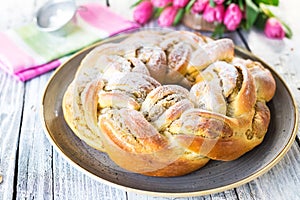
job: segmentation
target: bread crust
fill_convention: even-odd
[[[62,104],[65,120],[75,134],[89,145],[94,148],[107,153],[114,162],[126,170],[150,176],[180,176],[194,171],[201,168],[210,160],[230,161],[238,158],[261,143],[267,131],[271,116],[266,103],[271,100],[275,93],[276,85],[271,73],[258,62],[236,58],[234,54],[234,43],[229,39],[213,40],[202,35],[184,31],[163,32],[157,31],[143,31],[131,35],[120,43],[110,43],[101,45],[90,52],[82,61],[72,82],[65,93]]]

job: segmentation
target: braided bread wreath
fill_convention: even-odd
[[[228,161],[236,159],[262,142],[270,120],[270,112],[266,104],[274,96],[276,85],[271,73],[258,62],[235,57],[234,52],[234,45],[231,39],[212,40],[199,34],[186,31],[164,31],[144,30],[130,35],[119,43],[104,43],[94,49],[83,59],[73,80],[65,93],[62,106],[66,122],[77,136],[93,148],[107,153],[116,164],[129,171],[151,176],[178,176],[192,172],[204,166],[210,159]]]

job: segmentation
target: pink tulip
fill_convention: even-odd
[[[214,2],[218,5],[223,4],[225,0],[214,0]]]
[[[151,18],[153,10],[153,6],[151,2],[149,1],[144,1],[142,2],[136,6],[135,11],[134,9],[133,16],[134,20],[140,24],[145,24]]]
[[[221,23],[223,20],[225,9],[224,5],[220,4],[222,5],[217,5],[214,7],[213,7],[208,4],[205,9],[203,14],[203,18],[208,22],[213,22],[217,21],[217,22]]]
[[[164,7],[173,2],[173,0],[151,0],[152,3],[154,7]]]
[[[197,0],[193,5],[191,11],[193,11],[191,12],[195,14],[198,13],[202,13],[205,9],[209,2],[209,0]]]
[[[228,30],[232,31],[236,30],[236,29],[239,25],[243,17],[243,14],[241,10],[237,4],[235,4],[233,3],[229,5],[225,13],[224,20],[223,22]]]
[[[162,12],[158,19],[158,24],[161,26],[166,26],[164,27],[170,26],[172,25],[177,14],[178,10],[178,8],[171,6],[166,8],[162,11]]]
[[[285,36],[285,32],[283,26],[280,21],[279,21],[275,18],[271,17],[273,18],[269,18],[266,23],[265,26],[264,32],[267,37],[272,38],[279,39],[283,39]]]
[[[177,8],[182,8],[186,6],[189,1],[190,0],[173,0],[173,6]]]

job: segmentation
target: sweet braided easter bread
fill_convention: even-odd
[[[229,39],[212,40],[199,34],[183,31],[175,31],[169,32],[148,30],[131,34],[121,42],[101,44],[90,52],[82,61],[72,82],[65,93],[62,105],[66,122],[78,137],[94,148],[107,153],[114,162],[126,170],[152,176],[178,176],[192,172],[204,166],[210,159],[215,160],[230,161],[238,158],[261,143],[267,131],[270,118],[270,112],[266,104],[274,96],[276,85],[271,73],[258,62],[237,58],[234,54],[234,43]]]

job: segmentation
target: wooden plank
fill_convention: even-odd
[[[16,193],[14,184],[16,168],[17,153],[21,123],[25,90],[25,84],[6,74],[1,69],[0,74],[0,145],[0,172],[3,176],[3,183],[0,184],[0,199],[12,199]],[[0,11],[1,15],[0,22],[0,31],[19,26],[25,23],[32,21],[36,6],[40,4],[34,0],[30,0],[26,1],[26,6],[18,1],[12,0],[12,1],[1,2]],[[47,0],[39,0],[40,3],[45,2]]]
[[[57,153],[53,151],[44,137],[43,132],[38,125],[28,123],[39,121],[36,119],[30,120],[31,117],[35,118],[36,114],[33,108],[39,104],[30,104],[28,101],[31,100],[28,96],[35,97],[27,93],[26,108],[26,115],[23,120],[26,125],[27,129],[23,129],[21,138],[24,151],[20,151],[20,162],[28,169],[19,167],[18,176],[18,183],[26,185],[26,189],[22,190],[22,187],[18,186],[18,192],[17,197],[45,199],[49,198],[58,199],[127,199],[126,194],[122,191],[99,183],[88,177],[71,166]],[[202,197],[182,198],[180,199],[237,199],[235,192],[237,192],[239,199],[276,199],[273,191],[280,191],[276,193],[280,199],[285,198],[281,193],[287,197],[292,197],[289,192],[295,190],[299,185],[299,169],[296,167],[299,166],[299,148],[295,143],[288,155],[277,165],[271,171],[259,178],[247,184],[236,189]],[[6,145],[8,142],[7,135],[12,135],[18,133],[18,127],[3,125],[0,119],[0,147],[1,145],[0,175],[2,172],[4,181],[0,186],[0,194],[3,194],[3,199],[12,199],[13,190],[14,157],[3,156],[3,152],[7,155],[16,155],[9,153],[17,151],[7,149]],[[283,73],[287,80],[291,80],[292,84],[295,89],[299,88],[299,78],[297,78],[298,70],[296,64],[299,60],[298,53],[293,53],[293,49],[286,49],[287,55],[282,53],[277,65],[282,67]],[[13,86],[14,81],[8,80],[6,74],[4,79],[3,79],[0,71],[0,112],[2,115],[2,105],[8,105],[3,103],[2,99],[6,101],[19,103],[23,101],[21,97],[24,91],[23,84],[17,86]],[[278,47],[286,48],[286,44],[278,45],[278,42],[268,41],[268,44],[264,43],[266,38],[263,36],[257,43],[262,42],[263,46],[269,45],[272,47],[266,50],[274,51],[274,47]],[[170,198],[161,198],[149,197],[145,195],[140,195],[132,193],[128,193],[128,199],[172,199]],[[2,98],[3,86],[13,88],[14,95],[7,94]],[[273,57],[269,57],[268,52],[264,49],[262,53],[266,55],[265,58],[272,62]],[[285,66],[289,67],[291,60],[293,65],[293,73],[286,69]],[[16,21],[10,20],[5,27],[16,25]],[[293,188],[287,190],[288,194],[280,188],[284,185]],[[260,46],[255,48],[251,46],[256,53],[261,51]],[[36,86],[31,85],[26,87],[27,92]],[[15,140],[11,144],[16,144],[19,138],[9,136]],[[27,184],[22,178],[30,177],[31,179]],[[237,44],[241,43],[240,38],[233,39]],[[33,83],[44,85],[43,81],[36,81]],[[256,40],[257,38],[252,35],[249,40]],[[15,119],[21,119],[21,115],[13,117]],[[34,113],[30,115],[31,110],[30,105],[31,105]],[[23,109],[14,108],[15,112]],[[47,167],[55,166],[50,171]],[[38,142],[42,143],[39,150]],[[8,131],[3,133],[3,127]],[[4,163],[4,157],[9,164]],[[280,181],[284,184],[277,185]],[[5,149],[1,148],[5,143]],[[42,154],[42,158],[39,158],[39,154]],[[9,170],[3,173],[3,169]],[[52,195],[47,193],[53,191]],[[32,183],[34,186],[27,186]],[[258,33],[259,38],[262,33]],[[29,149],[25,145],[31,146]],[[23,16],[21,14],[20,21]],[[7,161],[7,158],[12,161]],[[52,184],[52,177],[54,182]],[[275,54],[271,53],[271,56]]]
[[[300,60],[300,48],[299,50],[300,42],[300,38],[298,37],[300,34],[300,28],[298,20],[299,18],[299,1],[296,0],[282,1],[279,8],[273,9],[277,16],[278,16],[290,26],[293,31],[294,35],[293,39],[289,39],[279,40],[269,39],[265,36],[263,32],[255,30],[248,32],[244,32],[244,36],[248,42],[252,52],[264,60],[272,66],[284,79],[291,89],[293,94],[295,97],[298,105],[300,105],[300,70],[299,66]],[[297,136],[300,136],[299,132]]]
[[[213,194],[209,195],[200,196],[188,197],[158,197],[141,194],[134,193],[132,192],[128,192],[128,200],[137,200],[135,199],[142,200],[158,200],[156,199],[163,200],[170,200],[174,199],[183,200],[221,200],[232,199],[236,199],[238,198],[234,188],[230,190],[227,190],[223,192]]]
[[[106,200],[115,199],[126,200],[126,195],[125,191],[100,183],[86,175],[69,164],[62,156],[55,152],[53,158],[54,186],[53,190],[54,194],[54,199],[74,199],[76,196],[76,199],[100,199]]]
[[[14,185],[15,163],[16,161],[19,136],[20,123],[22,115],[23,100],[24,90],[24,84],[16,80],[12,77],[6,74],[2,71],[0,71],[0,175],[2,175],[2,183],[0,183],[0,199],[12,199],[14,192]],[[15,4],[17,3],[14,1],[10,1],[2,5],[1,3],[0,11],[1,15],[0,22],[0,31],[22,24],[21,16],[17,15],[18,20],[13,13],[17,12]],[[27,12],[25,8],[22,12]]]
[[[20,140],[17,181],[17,193],[16,197],[19,199],[100,199],[126,199],[126,194],[124,191],[116,189],[100,183],[83,174],[83,173],[74,168],[54,150],[45,135],[41,125],[40,116],[39,116],[41,100],[45,86],[51,72],[49,73],[26,83],[26,93],[24,103],[24,111],[22,123],[22,128]]]
[[[49,77],[49,72],[48,74],[27,82],[26,83],[26,91],[24,100],[23,119],[22,118],[21,132],[19,146],[18,168],[17,177],[17,193],[16,197],[19,199],[52,199],[53,194],[52,193],[52,148],[44,134],[41,123],[40,110],[41,101],[45,85]]]
[[[300,148],[295,142],[287,155],[276,165],[268,172],[265,174],[247,184],[237,188],[237,193],[240,199],[272,199],[276,200],[289,199],[300,199],[300,195],[299,191],[300,185],[300,179],[299,175],[300,169],[300,154],[299,156]]]
[[[300,38],[296,37],[300,34],[300,28],[298,25],[299,12],[297,8],[298,1],[294,0],[289,1],[285,1],[280,4],[279,8],[275,10],[278,16],[290,25],[294,33],[294,37],[290,40],[289,39],[279,40],[268,39],[262,31],[257,31],[244,32],[243,34],[247,41],[252,52],[267,62],[280,74],[291,89],[299,106],[300,98],[300,70],[298,66],[300,62],[300,52],[299,48],[300,42]],[[246,185],[236,188],[240,199],[299,199],[300,177],[299,179],[300,169],[299,165],[300,163],[300,152],[299,143],[295,142],[285,157],[268,172],[264,175]],[[298,131],[298,137],[300,135]]]
[[[0,175],[2,175],[2,183],[0,183],[0,199],[12,199],[14,190],[14,181],[15,165],[19,138],[20,120],[21,122],[23,104],[24,84],[16,80],[12,77],[6,74],[2,71],[0,71]]]

